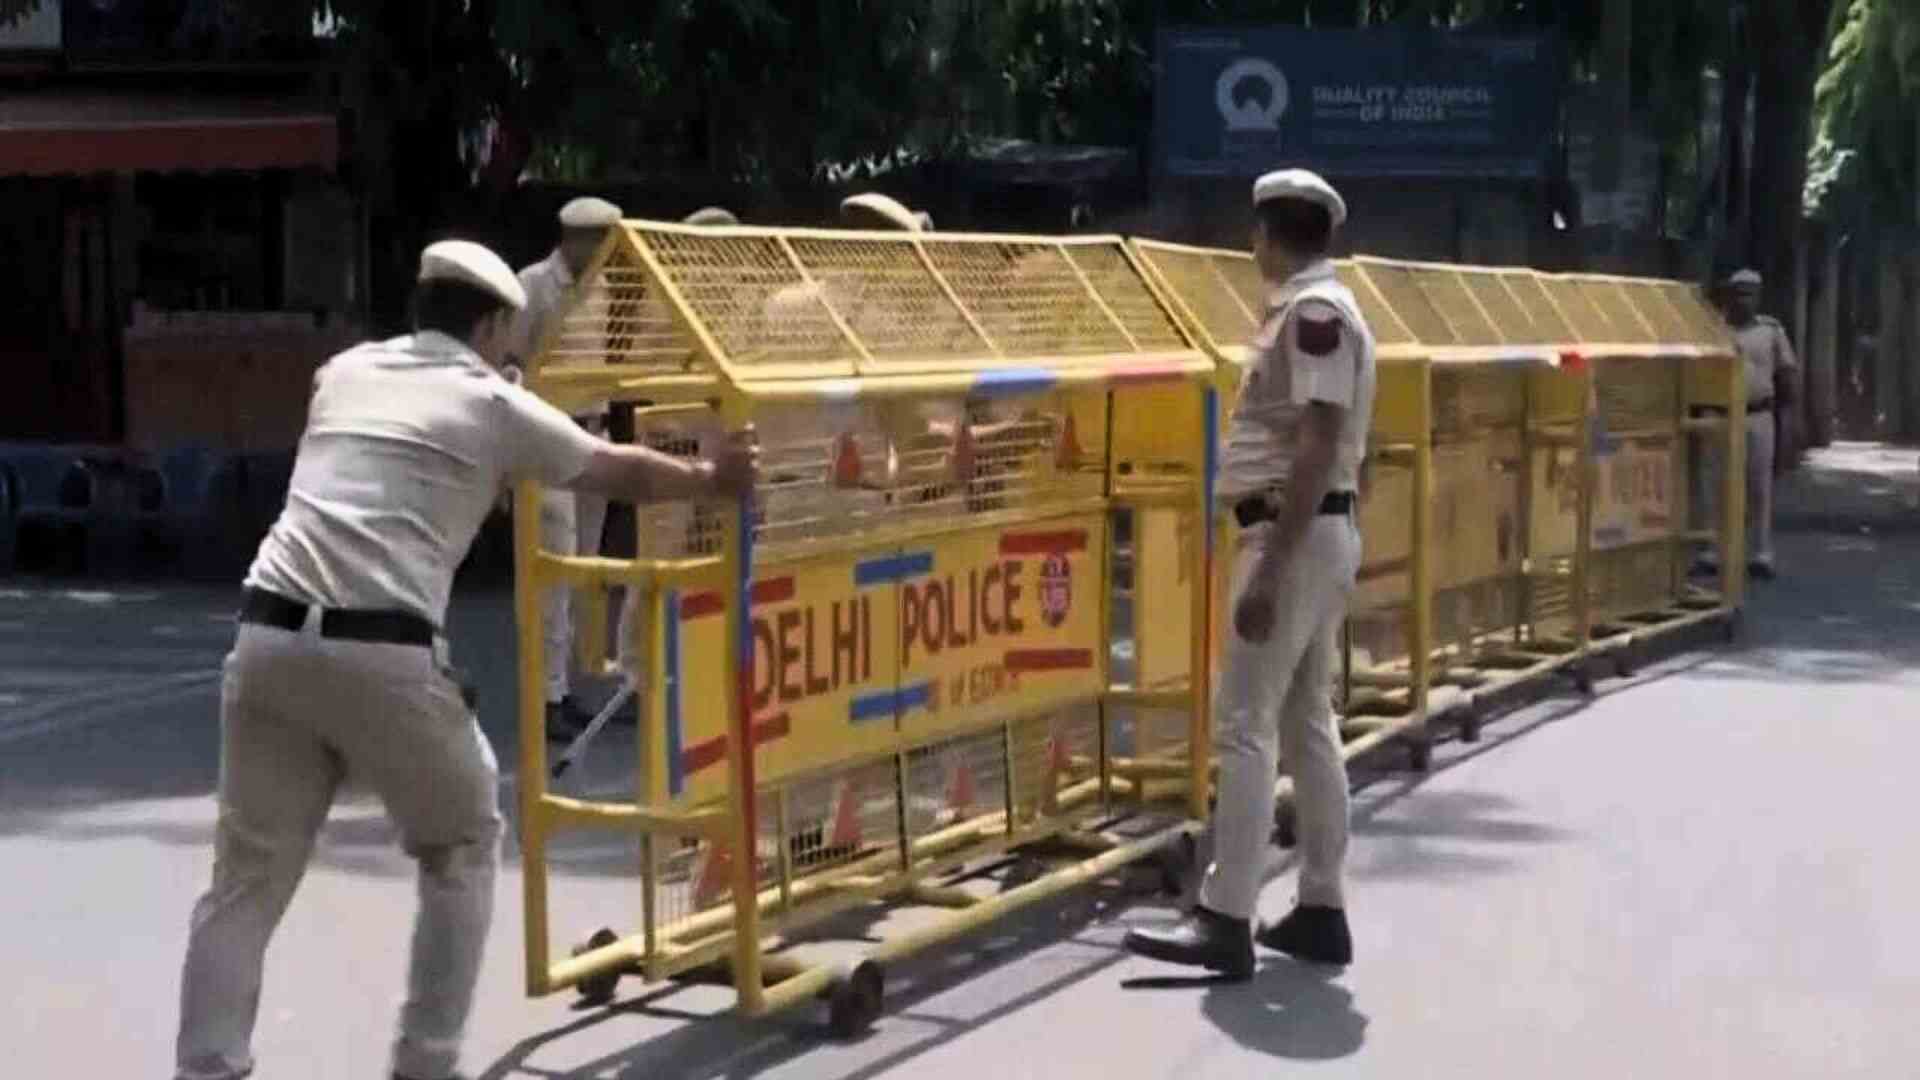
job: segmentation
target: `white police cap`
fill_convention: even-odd
[[[1298,199],[1322,206],[1329,212],[1333,226],[1337,228],[1345,222],[1347,215],[1346,204],[1338,192],[1323,178],[1314,172],[1303,169],[1287,169],[1268,173],[1258,178],[1253,187],[1253,204],[1257,207],[1276,199]]]
[[[525,290],[509,266],[497,255],[485,246],[470,241],[448,240],[429,245],[421,254],[418,282],[445,281],[462,283],[494,297],[513,310],[523,310],[528,305]]]
[[[1743,268],[1731,274],[1727,280],[1727,284],[1734,287],[1747,286],[1758,287],[1763,284],[1763,277],[1756,271],[1749,268]]]
[[[621,209],[612,203],[596,197],[582,197],[569,201],[561,210],[559,216],[560,223],[564,228],[585,229],[609,228],[621,220]]]
[[[920,218],[900,202],[888,196],[875,192],[868,192],[846,197],[840,207],[842,214],[850,214],[856,211],[862,211],[882,218],[890,225],[900,230],[912,232],[923,231],[923,224]]]
[[[736,215],[723,207],[709,206],[696,211],[685,218],[684,223],[688,225],[705,227],[726,226],[736,226],[740,223]]]

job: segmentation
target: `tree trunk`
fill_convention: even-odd
[[[1752,74],[1749,57],[1747,21],[1742,7],[1728,4],[1731,45],[1722,87],[1722,102],[1720,167],[1723,179],[1723,241],[1720,257],[1724,265],[1716,269],[1714,277],[1723,277],[1725,272],[1744,264],[1748,257],[1747,203],[1749,187],[1747,169],[1747,110]]]
[[[1821,230],[1819,247],[1820,271],[1810,319],[1811,331],[1803,358],[1806,387],[1804,398],[1807,441],[1809,447],[1829,446],[1834,439],[1840,349],[1839,298],[1842,286],[1838,228],[1830,225]]]
[[[1803,4],[1775,0],[1754,5],[1750,39],[1760,72],[1755,81],[1754,147],[1751,180],[1751,228],[1747,262],[1761,272],[1765,279],[1764,309],[1789,323],[1790,337],[1801,340],[1805,322],[1796,318],[1796,281],[1812,103],[1819,39],[1802,33]]]
[[[1912,303],[1912,298],[1920,294],[1920,254],[1913,245],[1920,242],[1920,227],[1907,229],[1898,250],[1901,274],[1898,303],[1889,310],[1901,329],[1898,347],[1891,358],[1898,371],[1899,407],[1894,431],[1897,438],[1904,440],[1920,439],[1920,371],[1913,362],[1920,353],[1920,304]]]
[[[1904,238],[1888,235],[1879,243],[1879,312],[1874,360],[1874,437],[1887,438],[1897,435],[1901,426],[1906,377],[1903,371],[1905,355],[1906,308],[1903,278]]]

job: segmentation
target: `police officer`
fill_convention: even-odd
[[[1754,269],[1740,269],[1725,282],[1725,311],[1744,370],[1746,456],[1746,538],[1749,574],[1758,579],[1772,580],[1776,572],[1772,542],[1772,497],[1777,453],[1784,462],[1789,456],[1793,425],[1776,418],[1776,407],[1788,418],[1797,401],[1799,364],[1783,324],[1757,310],[1763,279]],[[1710,527],[1719,525],[1714,510],[1722,493],[1723,455],[1709,448],[1706,491],[1702,493]],[[1702,559],[1702,568],[1709,571],[1718,569],[1711,553]]]
[[[1275,775],[1282,756],[1293,779],[1303,860],[1296,905],[1288,916],[1258,933],[1259,944],[1308,962],[1343,965],[1352,959],[1341,877],[1348,829],[1348,781],[1328,694],[1329,666],[1362,555],[1354,508],[1375,394],[1374,340],[1354,297],[1338,280],[1328,256],[1333,233],[1346,220],[1345,202],[1324,179],[1302,169],[1261,176],[1254,186],[1254,250],[1260,271],[1273,290],[1226,434],[1219,490],[1241,527],[1232,573],[1231,608],[1214,708],[1219,787],[1214,824],[1216,853],[1192,916],[1173,929],[1132,931],[1125,945],[1142,956],[1209,968],[1234,979],[1250,978],[1255,966],[1253,924],[1273,817]]]
[[[250,1042],[261,994],[264,952],[305,868],[342,776],[351,774],[379,794],[420,874],[408,990],[391,1056],[399,1080],[443,1080],[454,1073],[491,917],[500,831],[496,758],[477,723],[471,694],[451,668],[443,628],[452,579],[503,484],[518,480],[642,501],[737,494],[751,489],[756,467],[750,432],[735,433],[711,460],[686,462],[598,439],[498,372],[515,314],[528,302],[523,288],[499,256],[474,243],[451,241],[431,245],[421,255],[412,335],[357,347],[333,358],[318,371],[285,509],[263,542],[246,578],[240,624],[222,681],[219,807],[212,885],[195,906],[184,967],[176,1075],[179,1080],[233,1080],[254,1070]]]
[[[576,295],[576,285],[610,229],[621,220],[621,209],[606,200],[588,197],[570,200],[559,213],[560,237],[557,246],[544,260],[522,269],[517,277],[527,296],[527,306],[516,321],[509,349],[510,362],[522,371],[533,365],[550,329],[576,305],[590,311],[599,300]],[[590,718],[573,697],[573,619],[572,590],[556,586],[543,597],[543,632],[548,738],[566,740],[580,733]],[[541,543],[545,550],[563,556],[600,554],[607,515],[607,500],[597,494],[548,489],[541,496]],[[605,432],[609,407],[599,402],[574,418],[583,427],[596,434]],[[588,339],[567,341],[568,348],[602,348],[605,344]]]

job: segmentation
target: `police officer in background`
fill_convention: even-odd
[[[527,294],[504,262],[477,243],[451,241],[430,245],[421,256],[412,335],[358,347],[335,357],[318,371],[285,509],[263,542],[247,576],[239,627],[222,682],[219,805],[212,884],[194,909],[183,974],[177,1080],[234,1080],[254,1070],[250,1042],[261,995],[264,951],[301,878],[336,791],[349,772],[379,795],[420,875],[408,988],[391,1057],[397,1080],[443,1080],[454,1074],[491,918],[500,832],[497,761],[476,720],[472,696],[451,667],[443,627],[453,576],[505,483],[519,480],[643,502],[750,492],[757,467],[751,432],[734,433],[709,461],[685,461],[599,439],[496,371]]]
[[[1789,420],[1798,401],[1799,364],[1785,329],[1777,319],[1757,312],[1763,277],[1752,269],[1740,269],[1725,282],[1725,312],[1745,374],[1746,504],[1745,524],[1749,574],[1758,579],[1772,580],[1776,573],[1772,540],[1772,502],[1774,475],[1792,460],[1795,425]],[[1709,527],[1718,527],[1717,507],[1722,492],[1723,456],[1712,442],[1706,456],[1706,490],[1701,493]],[[1718,571],[1717,562],[1710,553],[1701,559],[1701,570]]]
[[[515,323],[509,349],[510,363],[522,371],[530,368],[550,329],[575,305],[593,305],[593,298],[575,295],[577,282],[599,249],[608,230],[622,219],[619,206],[590,196],[569,201],[559,212],[560,239],[546,259],[522,269],[517,277],[527,296],[527,305]],[[590,718],[573,697],[573,590],[556,586],[543,599],[543,632],[548,738],[568,740],[581,732]],[[607,516],[607,500],[597,494],[548,489],[541,496],[541,542],[543,549],[561,556],[600,555]],[[575,421],[593,434],[605,433],[609,406],[601,403],[575,416]],[[571,349],[590,343],[570,340]]]
[[[1130,951],[1156,959],[1208,968],[1236,980],[1251,978],[1255,965],[1253,924],[1273,821],[1275,777],[1282,756],[1293,779],[1303,860],[1296,905],[1283,920],[1258,931],[1259,944],[1307,962],[1345,965],[1352,954],[1342,883],[1348,824],[1348,783],[1328,691],[1335,642],[1361,562],[1361,540],[1354,513],[1375,395],[1374,339],[1351,292],[1339,282],[1328,256],[1334,232],[1346,219],[1345,202],[1323,178],[1302,169],[1261,176],[1254,186],[1254,250],[1260,271],[1273,291],[1233,415],[1226,427],[1219,490],[1241,527],[1232,576],[1231,613],[1214,707],[1215,743],[1219,764],[1214,857],[1192,916],[1169,930],[1135,930],[1125,940]]]

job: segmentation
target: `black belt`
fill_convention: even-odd
[[[1236,521],[1243,528],[1277,520],[1278,512],[1264,496],[1249,496],[1235,503],[1233,509]],[[1317,513],[1324,516],[1345,516],[1352,513],[1357,502],[1357,494],[1351,491],[1333,491],[1324,496]]]
[[[1774,405],[1774,398],[1768,398],[1759,402],[1749,403],[1746,407],[1747,415],[1753,415],[1767,413],[1773,411]],[[1694,409],[1696,415],[1709,416],[1725,416],[1727,411],[1725,408],[1717,406],[1699,406]]]
[[[422,617],[403,611],[324,609],[321,614],[320,635],[327,638],[362,642],[431,647],[437,634],[434,626]],[[245,588],[239,622],[293,631],[303,629],[310,606],[265,590]]]

